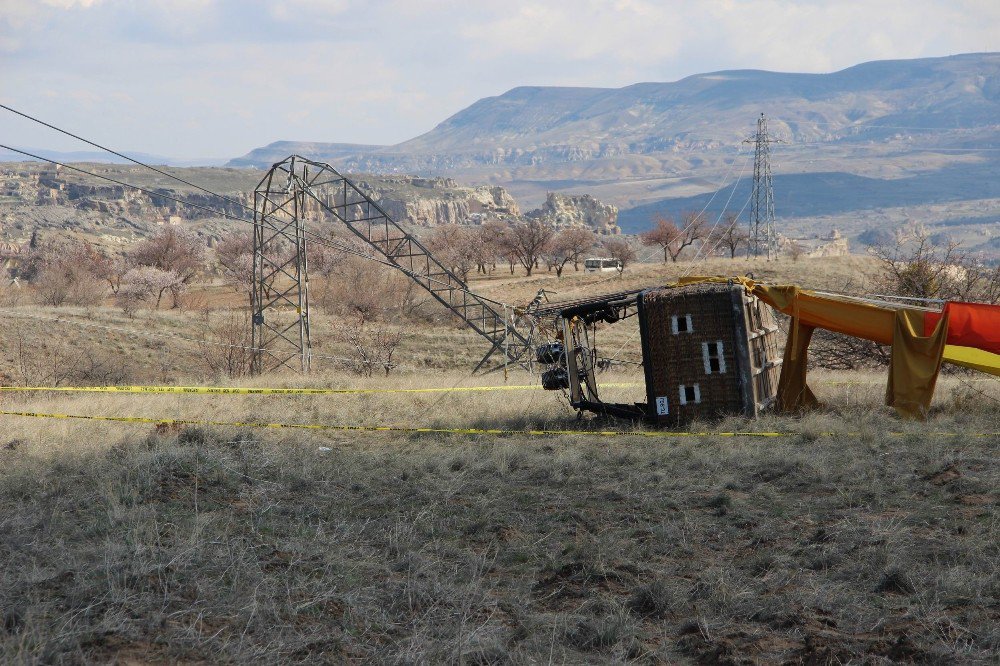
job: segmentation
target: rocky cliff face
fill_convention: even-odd
[[[446,224],[480,224],[490,219],[511,219],[521,215],[516,201],[502,187],[492,186],[465,187],[448,178],[422,178],[405,176],[400,177],[369,179],[360,182],[359,186],[371,194],[394,220],[422,227],[430,227]]]
[[[779,234],[778,238],[779,250],[787,256],[792,256],[797,253],[801,256],[812,258],[850,256],[850,247],[848,239],[842,236],[837,229],[833,229],[828,234],[821,236],[814,236],[810,238],[792,238]]]
[[[571,227],[587,227],[600,235],[619,234],[621,231],[617,224],[618,210],[616,206],[604,203],[589,195],[566,195],[549,192],[542,208],[531,211],[526,216],[530,218],[538,219],[560,228]]]
[[[163,225],[181,224],[206,238],[209,243],[225,231],[242,225],[210,212],[215,211],[236,217],[248,217],[246,206],[252,211],[254,190],[261,172],[237,169],[176,170],[180,176],[225,195],[230,201],[170,183],[127,165],[89,165],[88,168],[116,179],[140,185],[153,193],[147,193],[42,163],[8,164],[0,170],[0,240],[23,242],[36,229],[49,233],[69,233],[105,243],[124,243],[153,234]],[[521,215],[518,204],[503,187],[463,186],[448,178],[422,178],[410,176],[362,176],[353,179],[397,221],[421,227],[431,227],[447,224],[479,224],[490,219],[515,219]],[[179,204],[174,198],[181,199],[195,205]]]

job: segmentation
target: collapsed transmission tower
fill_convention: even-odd
[[[268,171],[254,191],[253,284],[251,295],[252,327],[252,373],[257,375],[268,369],[289,368],[308,373],[311,363],[311,349],[309,313],[307,242],[305,236],[305,189],[302,184],[309,181],[308,165],[302,165],[301,173],[296,173],[296,161],[293,157]]]
[[[774,221],[774,203],[773,186],[770,162],[770,144],[778,142],[768,135],[766,119],[762,112],[757,121],[757,132],[743,142],[755,144],[753,185],[751,195],[750,229],[748,248],[748,256],[757,257],[764,253],[769,261],[778,257],[778,244]]]
[[[373,259],[401,270],[491,344],[491,348],[475,370],[482,368],[495,353],[504,356],[502,363],[529,364],[530,340],[515,328],[513,314],[504,305],[472,293],[463,280],[435,258],[421,242],[396,222],[360,188],[329,165],[294,155],[272,166],[255,190],[254,242],[254,287],[252,293],[254,373],[284,367],[308,372],[312,353],[309,326],[308,269],[305,224],[310,223],[309,237],[331,239],[337,227],[349,229]]]

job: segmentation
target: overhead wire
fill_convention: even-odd
[[[245,223],[254,224],[253,220],[235,216],[225,211],[186,200],[172,195],[157,191],[41,156],[24,150],[1,144],[1,148],[35,159],[47,162],[78,173],[104,180],[154,196],[213,214],[223,218]],[[1,103],[0,108],[119,157],[147,169],[239,207],[244,211],[252,211],[250,207],[235,199],[218,193],[81,136]],[[463,286],[414,272],[396,263],[381,259],[345,243],[324,237],[310,230],[304,230],[304,235],[318,245],[363,258],[399,270],[417,281],[426,280],[428,284],[434,283],[459,291],[507,309],[508,304],[474,293]],[[221,344],[174,336],[160,336],[175,339],[183,339],[201,344]],[[348,359],[313,354],[314,358],[325,358],[341,361],[352,361]],[[256,352],[265,350],[235,345],[223,345],[232,348],[242,348]]]
[[[750,155],[744,163],[740,173],[735,182],[728,198],[711,229],[705,237],[710,238],[718,226],[734,195],[736,190],[740,183],[749,161]],[[731,230],[739,220],[739,218],[746,206],[744,206],[734,218],[733,222],[729,228]],[[699,247],[692,261],[696,262],[700,253],[705,247],[706,243],[702,243]],[[705,255],[704,260],[708,258],[718,245],[723,237],[721,235],[713,247],[712,251]],[[752,190],[750,195],[752,198]]]
[[[400,265],[374,256],[337,240],[325,237],[309,230],[303,230],[304,235],[312,242],[322,246],[358,256],[401,271],[412,278],[435,283],[476,297],[487,302],[500,306],[509,305],[473,292],[465,287],[411,271]],[[45,158],[27,151],[0,144],[1,148],[53,164],[86,175],[111,182],[140,191],[149,195],[159,197],[214,214],[220,217],[248,224],[254,224],[252,220],[232,215],[224,211],[176,197],[158,192],[104,175],[96,173],[55,160]]]
[[[309,241],[324,247],[355,256],[398,270],[419,282],[425,280],[428,285],[435,284],[462,292],[507,310],[511,305],[474,293],[462,285],[443,281],[428,275],[422,275],[395,263],[381,259],[346,243],[324,237],[310,230],[303,230]],[[63,167],[69,170],[106,181],[215,215],[226,219],[254,225],[253,220],[235,216],[226,211],[207,206],[90,171],[10,146],[0,144],[0,148]],[[103,150],[220,199],[234,204],[245,211],[253,210],[237,200],[215,192],[123,154],[4,105],[0,107]],[[149,337],[165,338],[203,345],[211,345],[264,353],[266,349],[194,339],[181,336],[157,334],[144,332]],[[313,353],[312,358],[336,361],[342,363],[355,363],[354,359]],[[118,331],[136,335],[134,331],[119,329]],[[79,324],[84,323],[71,320],[55,320]],[[113,327],[91,325],[113,331]]]
[[[730,163],[729,168],[723,177],[722,182],[714,192],[698,214],[692,217],[688,224],[677,233],[671,240],[672,242],[683,235],[694,224],[702,217],[717,195],[727,186],[729,177],[733,171],[737,162],[735,158]],[[644,262],[649,260],[655,250],[651,248],[640,261]],[[741,175],[745,171],[746,165],[749,161],[749,154],[748,159],[744,161],[741,171]],[[737,147],[737,158],[742,151],[742,143]]]
[[[734,217],[732,222],[723,234],[720,234],[713,246],[705,255],[702,259],[703,261],[707,261],[708,257],[713,254],[721,243],[726,234],[728,234],[739,222],[742,215],[752,198],[752,191],[743,206],[740,210]],[[687,277],[694,268],[694,263],[684,272],[683,277]]]
[[[255,212],[252,208],[234,198],[215,192],[204,187],[141,161],[115,150],[4,104],[0,104],[1,108],[29,120],[100,149],[176,181],[235,205],[246,211]],[[94,177],[101,178],[142,192],[216,214],[225,218],[245,222],[253,221],[233,216],[226,212],[191,202],[82,169],[9,146],[0,145],[0,147],[23,155],[54,164]],[[394,263],[383,261],[366,253],[354,251],[354,254],[403,271],[412,277],[420,275],[409,271]],[[304,234],[312,237],[313,242],[330,240],[309,230],[304,230]],[[477,294],[479,298],[504,307],[509,305]],[[455,288],[450,284],[425,276],[419,277]],[[474,293],[466,289],[458,289],[471,295]],[[342,246],[334,249],[349,250]]]
[[[122,153],[4,104],[0,104],[1,108],[29,120],[100,149],[176,181],[235,205],[246,211],[253,211],[250,207],[234,198],[223,195]],[[44,161],[94,177],[100,178],[184,205],[216,214],[227,219],[252,223],[252,221],[230,215],[229,213],[164,194],[106,176],[101,175],[19,149],[4,145],[0,147],[32,158]],[[508,308],[508,304],[481,296],[466,289],[409,271],[397,264],[381,260],[369,254],[354,250],[349,250],[344,246],[333,247],[402,271],[415,279],[420,278],[435,282],[477,297],[494,304]],[[304,230],[303,234],[312,237],[314,243],[330,240],[309,230]]]
[[[122,153],[92,141],[6,105],[0,103],[0,107],[19,116],[95,147],[174,180],[249,210],[247,206],[235,199],[214,192],[196,184]]]
[[[27,151],[2,144],[0,144],[0,148],[62,167],[82,174],[101,179],[142,192],[148,195],[165,199],[211,213],[229,219],[245,222],[253,221],[234,216],[224,211],[200,204],[195,203],[124,181],[116,179],[106,175],[99,174],[52,159],[45,158]]]
[[[691,218],[689,222],[670,240],[672,242],[687,232],[689,228],[699,220],[714,200],[718,193],[724,190],[728,184],[728,179],[735,167],[736,162],[735,158],[730,164],[729,170],[727,171],[722,180],[722,184],[717,188],[699,213]],[[740,175],[734,185],[734,191],[740,180],[752,155],[748,153],[747,159],[745,159],[741,169]],[[640,263],[647,262],[656,250],[650,249],[639,259]],[[616,277],[611,277],[597,281],[593,285],[601,284],[618,278]],[[742,151],[742,144],[737,149],[737,157]]]

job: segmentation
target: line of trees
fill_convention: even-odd
[[[18,269],[18,278],[34,284],[42,302],[47,305],[92,305],[102,302],[109,289],[128,314],[141,307],[159,307],[169,295],[171,307],[179,306],[181,296],[195,277],[204,269],[206,258],[204,241],[176,227],[167,227],[155,236],[138,242],[122,255],[113,255],[100,252],[87,242],[63,240],[43,241],[33,239],[26,257]]]
[[[528,277],[542,267],[560,277],[567,266],[572,265],[575,272],[579,271],[584,260],[589,254],[598,252],[619,259],[624,266],[635,260],[635,254],[631,245],[621,238],[611,237],[600,241],[598,236],[589,229],[578,227],[559,230],[538,220],[528,220],[512,224],[500,221],[490,221],[480,226],[448,225],[440,227],[435,231],[429,243],[429,249],[443,263],[466,282],[474,269],[477,274],[491,274],[500,262],[504,262],[512,276],[520,266]]]
[[[220,275],[238,291],[249,294],[253,279],[252,241],[249,232],[228,232],[215,246],[213,263],[203,238],[169,225],[152,237],[137,242],[122,253],[108,253],[85,241],[34,239],[18,270],[18,279],[31,284],[43,304],[88,306],[104,302],[110,296],[130,315],[143,308],[178,307],[189,285],[200,275]],[[633,244],[621,237],[601,238],[588,228],[576,227],[560,230],[536,219],[511,223],[494,219],[480,226],[448,225],[436,228],[426,241],[433,255],[466,282],[472,274],[491,275],[500,264],[513,275],[520,269],[528,276],[539,270],[554,271],[559,278],[570,265],[577,272],[590,254],[618,259],[623,270],[637,259]],[[372,279],[363,260],[314,242],[309,249],[310,271],[317,279],[318,302],[350,304],[349,309],[367,319],[376,308],[373,303],[390,290],[401,294],[400,309],[409,309],[418,300],[408,279],[391,271],[378,278],[384,289],[338,288],[337,284],[345,280],[356,287]]]
[[[654,216],[654,228],[640,234],[640,242],[646,247],[658,247],[662,250],[664,262],[676,262],[689,247],[700,246],[698,251],[703,256],[710,256],[716,254],[727,254],[731,259],[748,247],[749,237],[748,231],[739,221],[737,214],[730,212],[725,213],[716,223],[710,225],[708,219],[702,214],[691,212],[682,213],[679,224],[672,218],[661,215]]]

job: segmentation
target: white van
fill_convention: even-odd
[[[587,258],[584,263],[585,272],[594,272],[617,271],[621,270],[621,263],[619,260],[612,258]]]

